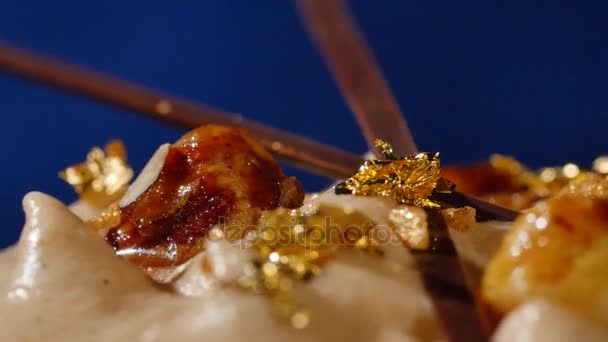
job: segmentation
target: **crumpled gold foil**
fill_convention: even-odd
[[[79,164],[71,166],[60,172],[59,176],[74,188],[79,195],[81,199],[92,205],[99,207],[105,207],[123,195],[127,188],[129,182],[133,176],[133,171],[127,162],[125,148],[122,142],[115,140],[107,144],[104,150],[98,147],[93,147],[87,155],[86,160]]]
[[[449,190],[452,185],[446,181],[440,181],[440,163],[439,154],[421,153],[412,156],[402,157],[395,156],[392,148],[388,143],[377,139],[376,144],[383,152],[385,159],[379,160],[366,160],[354,176],[335,186],[335,194],[349,194],[365,196],[374,196],[391,197],[401,204],[430,208],[439,208],[439,204],[429,198],[439,183],[444,191]]]
[[[303,214],[299,211],[280,208],[266,213],[262,216],[256,236],[253,241],[253,245],[256,257],[239,281],[241,287],[269,297],[278,316],[288,319],[294,328],[304,328],[310,323],[310,315],[296,300],[294,289],[298,282],[305,282],[319,274],[324,266],[341,248],[352,248],[375,255],[381,255],[382,252],[369,232],[376,225],[373,221],[361,213],[352,209],[320,204],[313,213]]]

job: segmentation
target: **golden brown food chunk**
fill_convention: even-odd
[[[476,211],[474,208],[467,206],[460,208],[452,208],[446,209],[441,211],[442,216],[449,227],[458,231],[462,232],[466,231],[476,223]]]
[[[520,190],[520,186],[517,178],[512,175],[502,170],[498,170],[488,163],[479,163],[463,166],[451,166],[443,167],[441,171],[441,176],[455,183],[459,191],[476,196],[484,196],[489,194],[502,193],[513,193]]]
[[[279,203],[281,207],[288,208],[295,208],[299,207],[304,202],[305,192],[303,191],[301,183],[295,177],[291,176],[283,179],[279,184],[280,188],[280,194]]]
[[[209,229],[217,225],[246,228],[255,226],[262,211],[278,207],[282,203],[290,207],[300,206],[302,197],[297,193],[302,193],[299,182],[289,181],[285,183],[285,178],[276,162],[264,148],[241,129],[209,125],[203,126],[188,133],[170,147],[159,175],[152,185],[133,202],[120,210],[120,224],[109,230],[105,238],[117,251],[118,255],[123,255],[136,264],[145,268],[168,267],[180,265],[203,250]],[[282,188],[291,194],[281,194]]]
[[[454,166],[442,168],[441,176],[448,179],[456,184],[456,189],[461,192],[478,197],[493,203],[515,210],[521,210],[530,207],[539,197],[534,193],[529,191],[522,185],[518,176],[501,169],[496,168],[489,163],[481,163],[465,166]]]
[[[531,207],[538,201],[558,194],[564,186],[602,176],[597,170],[602,170],[604,158],[598,158],[594,167],[597,171],[590,171],[579,168],[576,164],[570,163],[557,167],[548,167],[535,171],[530,169],[512,157],[501,155],[492,155],[488,163],[479,163],[466,166],[453,166],[442,169],[442,177],[448,179],[457,185],[457,190],[466,193],[514,210],[523,210]]]
[[[490,263],[483,278],[482,287],[483,296],[493,310],[502,315],[524,302],[535,297],[541,297],[561,303],[579,312],[608,328],[608,199],[603,192],[608,185],[608,181],[605,176],[591,176],[586,180],[573,184],[562,194],[545,202],[541,202],[523,214],[514,222],[514,226],[504,240],[497,254]]]

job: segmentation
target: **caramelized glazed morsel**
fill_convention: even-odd
[[[517,179],[508,173],[498,170],[488,163],[478,163],[465,166],[447,166],[441,169],[441,176],[457,184],[458,191],[475,196],[482,196],[494,193],[511,193],[521,190]]]
[[[529,192],[523,187],[518,178],[514,175],[496,168],[488,163],[479,163],[466,166],[450,166],[441,169],[441,176],[456,184],[456,189],[461,192],[472,195],[507,208],[515,210],[521,210],[529,207],[540,198],[533,193]]]
[[[289,182],[285,185],[286,178],[282,173],[277,163],[267,151],[241,129],[210,125],[191,131],[170,147],[159,175],[152,185],[133,202],[121,209],[120,224],[109,230],[105,238],[117,251],[139,266],[148,267],[168,267],[182,264],[203,249],[207,233],[213,226],[223,224],[245,228],[255,225],[262,211],[277,208],[281,203],[294,208],[302,204],[290,194],[291,200],[282,201],[282,192],[302,193],[299,183]]]
[[[545,202],[540,202],[517,219],[485,272],[482,283],[482,291],[483,297],[493,311],[502,316],[528,300],[536,298],[543,298],[559,303],[608,328],[608,273],[605,268],[608,263],[608,198],[602,197],[601,193],[587,194],[566,192]],[[598,190],[608,186],[608,178]]]
[[[295,177],[291,176],[285,178],[281,181],[279,185],[281,194],[279,200],[279,206],[286,208],[297,208],[301,206],[304,200],[305,196],[305,192],[303,191],[301,183]]]

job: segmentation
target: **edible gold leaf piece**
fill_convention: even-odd
[[[121,141],[115,140],[107,144],[104,151],[98,147],[93,147],[88,154],[84,162],[71,166],[60,172],[59,176],[74,188],[82,200],[96,207],[104,207],[116,200],[126,191],[127,186],[133,175],[133,172],[127,162],[125,148]]]
[[[386,158],[381,160],[366,160],[357,173],[347,180],[337,185],[335,189],[336,194],[350,194],[364,196],[378,196],[394,198],[398,203],[431,208],[439,208],[439,204],[429,199],[440,179],[440,163],[439,154],[421,153],[412,156],[402,157],[396,157],[393,152],[392,147],[387,143],[377,139],[376,144],[383,152]],[[450,191],[452,184],[441,182],[442,191]]]
[[[294,328],[300,329],[306,327],[311,319],[308,312],[297,303],[294,288],[297,282],[305,282],[319,274],[327,262],[333,258],[340,249],[353,248],[372,255],[382,255],[379,245],[372,237],[371,230],[376,224],[363,214],[351,208],[326,205],[320,205],[312,211],[304,213],[297,210],[289,210],[282,208],[267,212],[261,217],[258,230],[252,244],[255,257],[252,261],[247,271],[238,281],[239,287],[267,296],[270,300],[275,312],[281,317],[289,321]]]
[[[380,149],[385,159],[397,159],[397,157],[394,153],[393,147],[388,143],[380,139],[376,139],[375,142],[375,146]]]

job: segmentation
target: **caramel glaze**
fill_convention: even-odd
[[[479,163],[465,166],[449,166],[442,168],[441,176],[457,184],[457,190],[474,196],[482,196],[497,193],[514,193],[521,190],[517,179],[511,175],[496,169],[488,163]]]
[[[458,166],[446,167],[442,169],[441,173],[444,178],[448,179],[456,184],[456,191],[474,196],[489,202],[515,211],[526,209],[541,198],[529,191],[520,182],[517,176],[508,173],[497,169],[488,163],[480,163],[467,166]],[[493,219],[494,214],[484,215],[481,209],[471,203],[465,205],[475,206],[478,211],[478,216],[480,216],[485,220],[486,218]],[[506,215],[504,219],[498,220],[512,220],[511,215]]]
[[[289,181],[290,189],[285,189],[286,178],[277,163],[267,151],[241,129],[209,125],[203,126],[188,133],[170,147],[163,167],[158,177],[149,188],[140,195],[136,201],[121,209],[120,224],[107,232],[106,240],[122,255],[137,265],[148,268],[176,266],[183,263],[204,249],[206,237],[211,228],[217,225],[227,225],[247,228],[255,225],[262,211],[278,207],[281,202],[286,202],[286,206],[295,207],[301,205],[301,201],[283,201],[281,191],[304,194],[298,181]]]

